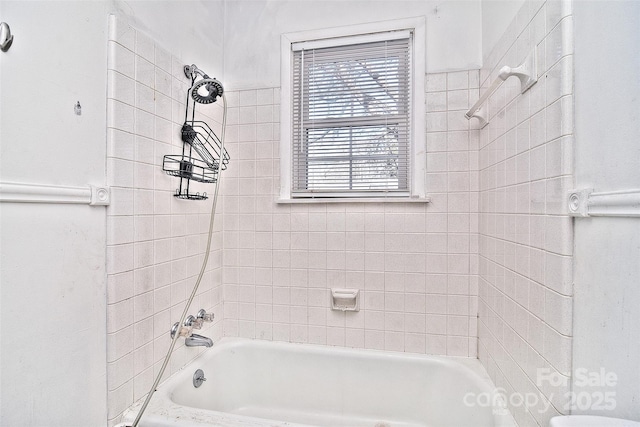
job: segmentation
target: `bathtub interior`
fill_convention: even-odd
[[[207,355],[196,360],[166,384],[167,396],[173,404],[215,412],[305,425],[368,427],[469,426],[480,427],[497,425],[492,407],[464,405],[466,393],[491,393],[492,389],[478,371],[468,366],[478,360],[459,361],[447,358],[363,350],[336,349],[318,346],[233,339],[225,339],[207,351]],[[195,388],[191,383],[191,376],[196,369],[203,369],[207,379],[201,387]]]

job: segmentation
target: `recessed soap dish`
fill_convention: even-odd
[[[331,288],[331,306],[332,310],[343,311],[359,311],[360,304],[359,297],[359,289],[347,289]]]

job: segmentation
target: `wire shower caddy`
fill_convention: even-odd
[[[190,192],[190,186],[191,181],[206,183],[215,183],[218,178],[218,172],[227,168],[230,158],[226,149],[221,154],[221,141],[206,122],[195,119],[195,99],[192,100],[191,115],[189,113],[190,98],[194,98],[192,92],[198,89],[195,81],[197,76],[191,71],[191,67],[185,65],[184,69],[186,77],[191,78],[192,85],[187,92],[185,112],[185,121],[181,129],[182,153],[177,155],[165,155],[163,159],[163,170],[169,175],[180,178],[179,186],[173,197],[190,200],[204,200],[208,198],[207,193]]]

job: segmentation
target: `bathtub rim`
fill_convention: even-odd
[[[177,404],[172,398],[173,385],[180,383],[191,378],[194,363],[202,362],[220,352],[248,346],[257,346],[263,348],[287,348],[287,351],[302,353],[311,351],[317,354],[339,354],[355,356],[364,354],[377,359],[402,359],[412,361],[428,361],[449,366],[459,367],[477,379],[483,391],[496,395],[498,390],[478,358],[458,356],[447,356],[412,353],[388,350],[354,348],[305,343],[296,343],[234,337],[223,337],[210,348],[204,350],[180,369],[161,382],[141,422],[141,427],[145,427],[144,420],[151,421],[158,425],[163,417],[157,413],[182,413],[182,409],[186,408],[185,413],[205,416],[215,415],[219,423],[214,424],[208,423],[197,424],[190,421],[188,425],[238,427],[242,426],[303,427],[315,427],[305,424],[297,424],[292,422],[247,416]],[[494,427],[518,427],[510,411],[505,412],[498,407],[493,407]],[[125,426],[127,422],[133,421],[144,400],[145,394],[124,412],[121,425]],[[170,424],[177,427],[183,424]]]

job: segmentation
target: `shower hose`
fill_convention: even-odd
[[[220,150],[220,158],[218,162],[217,178],[215,188],[210,216],[207,244],[205,254],[201,268],[192,291],[186,303],[179,321],[179,328],[183,325],[190,307],[198,289],[204,274],[208,261],[211,246],[213,230],[217,201],[221,178],[221,168],[223,161],[227,111],[227,101],[224,91],[222,95],[223,101],[223,114]],[[174,335],[164,359],[163,363],[148,394],[137,415],[130,427],[137,427],[141,418],[158,386],[165,371],[180,334],[178,330]]]

